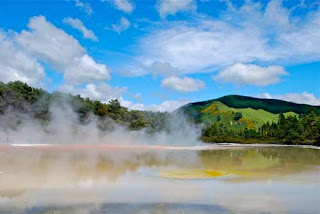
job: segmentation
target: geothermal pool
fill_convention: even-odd
[[[279,147],[208,146],[204,147],[172,147],[150,146],[87,146],[83,145],[61,146],[47,146],[36,145],[32,146],[0,146],[0,213],[61,214],[104,213],[108,214],[173,213],[181,214],[214,213],[320,213],[320,150],[311,148]]]

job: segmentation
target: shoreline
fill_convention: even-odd
[[[315,146],[311,145],[294,145],[272,144],[249,144],[227,143],[217,143],[213,145],[195,145],[191,146],[187,145],[152,145],[134,144],[136,145],[122,144],[117,145],[115,144],[0,144],[0,151],[6,149],[48,149],[53,150],[51,149],[64,150],[85,150],[87,149],[92,150],[101,149],[105,150],[106,149],[115,150],[119,149],[124,150],[128,149],[137,150],[188,150],[192,151],[211,150],[236,149],[246,148],[265,147],[292,147],[310,149],[315,149],[320,150],[320,147]]]

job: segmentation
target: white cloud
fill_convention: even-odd
[[[88,15],[91,15],[93,13],[91,5],[87,2],[85,3],[79,0],[72,0],[75,2],[75,6],[79,7],[84,12]]]
[[[124,93],[127,89],[124,87],[112,87],[109,85],[104,83],[98,84],[97,84],[92,83],[88,84],[83,87],[75,87],[71,85],[64,85],[60,90],[65,92],[69,92],[76,95],[77,94],[81,95],[83,97],[87,97],[94,100],[99,100],[106,103],[110,100],[113,99],[122,99],[123,92]]]
[[[124,65],[119,71],[119,72],[122,76],[126,76],[130,77],[135,76],[141,76],[149,74],[156,76],[160,75],[161,76],[173,76],[179,74],[180,72],[177,68],[173,67],[170,63],[166,62],[162,62],[156,61],[151,64],[144,64],[140,63],[140,61],[135,60],[128,64]]]
[[[75,19],[68,17],[69,18],[64,18],[63,21],[64,23],[69,25],[75,29],[76,29],[82,33],[84,38],[94,40],[92,41],[97,41],[97,37],[95,36],[94,32],[85,27],[81,20],[80,20],[76,18]]]
[[[272,95],[268,93],[264,93],[257,96],[259,98],[272,99],[273,99]],[[276,98],[275,97],[275,99],[276,99]]]
[[[135,8],[135,6],[133,2],[129,0],[101,0],[104,2],[112,2],[116,9],[117,9],[124,12],[130,14],[128,13],[132,13],[132,12]]]
[[[219,67],[238,62],[242,62],[253,61],[258,58],[269,59],[269,54],[265,46],[264,42],[254,30],[240,29],[236,29],[224,23],[205,21],[201,21],[193,26],[189,26],[182,23],[173,23],[173,25],[166,27],[169,29],[158,30],[142,40],[142,50],[144,54],[140,59],[146,64],[151,64],[158,61],[170,63],[174,67],[178,69],[183,73],[203,72],[203,70],[214,67]]]
[[[177,13],[181,11],[194,11],[197,9],[196,2],[193,0],[158,0],[156,8],[160,16],[160,17],[164,18],[169,15],[174,15]]]
[[[24,51],[15,45],[13,41],[4,33],[0,31],[0,81],[7,82],[19,80],[25,82],[29,84],[34,85],[40,82],[45,76],[43,67],[39,64],[35,58],[30,56]]]
[[[122,32],[126,30],[130,27],[131,24],[130,24],[129,20],[123,17],[121,17],[119,22],[118,24],[114,24],[112,25],[112,29],[116,32],[120,34]]]
[[[228,82],[243,85],[248,85],[265,86],[276,83],[280,81],[280,77],[287,74],[283,67],[279,66],[269,66],[263,67],[251,64],[244,64],[238,63],[233,65],[218,73],[218,75],[212,77],[216,81]]]
[[[150,105],[145,105],[141,103],[131,103],[130,101],[126,101],[122,99],[120,99],[121,104],[126,107],[133,110],[154,111],[152,112],[171,112],[186,104],[190,102],[191,101],[183,100],[168,100],[161,102],[163,103]]]
[[[39,58],[47,63],[51,64],[56,68],[63,68],[71,62],[72,62],[74,58],[79,58],[85,53],[85,49],[81,46],[77,40],[52,24],[46,20],[44,16],[36,16],[31,18],[28,24],[28,28],[31,30],[24,30],[19,34],[16,35],[16,39],[24,48],[28,50],[34,54]]]
[[[15,38],[20,45],[43,61],[64,74],[65,81],[69,84],[80,84],[83,82],[107,80],[111,78],[107,67],[94,61],[91,57],[86,54],[85,50],[76,39],[47,21],[44,16],[38,16],[31,18],[28,24],[29,30],[23,30],[20,34],[16,34]]]
[[[191,92],[198,91],[203,88],[205,87],[205,83],[203,81],[187,77],[182,77],[182,78],[174,76],[170,76],[162,80],[162,86],[165,87],[169,88],[182,92]]]
[[[249,63],[258,62],[278,64],[309,62],[320,60],[319,54],[320,36],[319,38],[320,14],[316,11],[310,11],[298,17],[293,17],[280,1],[270,1],[265,8],[261,3],[254,3],[250,1],[246,1],[242,6],[233,8],[221,13],[219,19],[199,15],[194,19],[188,22],[176,21],[167,22],[157,30],[153,30],[150,34],[142,39],[140,45],[142,54],[139,60],[144,64],[149,66],[156,62],[168,63],[175,68],[181,73],[211,72],[236,63]]]
[[[288,10],[286,8],[282,7],[282,2],[280,1],[271,1],[267,6],[265,10],[265,13],[263,14],[265,23],[269,25],[272,28],[282,28],[282,27],[286,28],[290,25],[290,21],[289,18],[290,14]]]
[[[189,101],[183,100],[166,100],[168,101],[163,101],[161,104],[157,105],[152,105],[148,108],[153,109],[154,109],[153,111],[167,112],[171,112],[188,103],[189,103]]]
[[[92,82],[96,81],[109,80],[110,78],[109,70],[108,69],[104,64],[100,64],[94,61],[91,57],[86,54],[85,54],[80,58],[75,58],[72,64],[69,65],[66,69],[64,73],[64,78],[67,83],[80,84],[84,82]]]
[[[262,98],[273,99],[278,99],[296,103],[306,104],[313,105],[320,105],[320,99],[315,97],[314,94],[306,93],[308,92],[304,92],[300,94],[296,93],[291,93],[280,95],[272,95],[268,93],[265,93],[258,96],[258,97]]]
[[[166,62],[154,62],[150,67],[149,69],[151,69],[153,74],[157,75],[170,76],[174,75],[178,73],[177,69],[173,67],[170,63]]]
[[[114,0],[114,3],[117,8],[122,11],[127,13],[131,13],[134,9],[135,6],[134,6],[133,2],[129,1],[131,0]]]

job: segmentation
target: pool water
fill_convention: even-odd
[[[257,147],[223,146],[204,147],[204,149],[179,149],[151,147],[105,147],[47,146],[21,147],[1,146],[0,151],[0,213],[57,213],[109,213],[209,213],[320,213],[320,150],[308,148],[284,147]]]

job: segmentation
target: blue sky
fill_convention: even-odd
[[[279,1],[196,1],[192,0],[178,1],[169,0],[147,1],[114,0],[104,1],[64,0],[50,1],[23,1],[0,1],[0,80],[5,82],[17,80],[52,91],[57,90],[78,94],[106,102],[112,98],[117,98],[124,105],[132,109],[171,111],[187,102],[211,99],[230,94],[237,94],[268,98],[273,98],[316,105],[320,105],[320,18],[318,1],[289,0]]]

